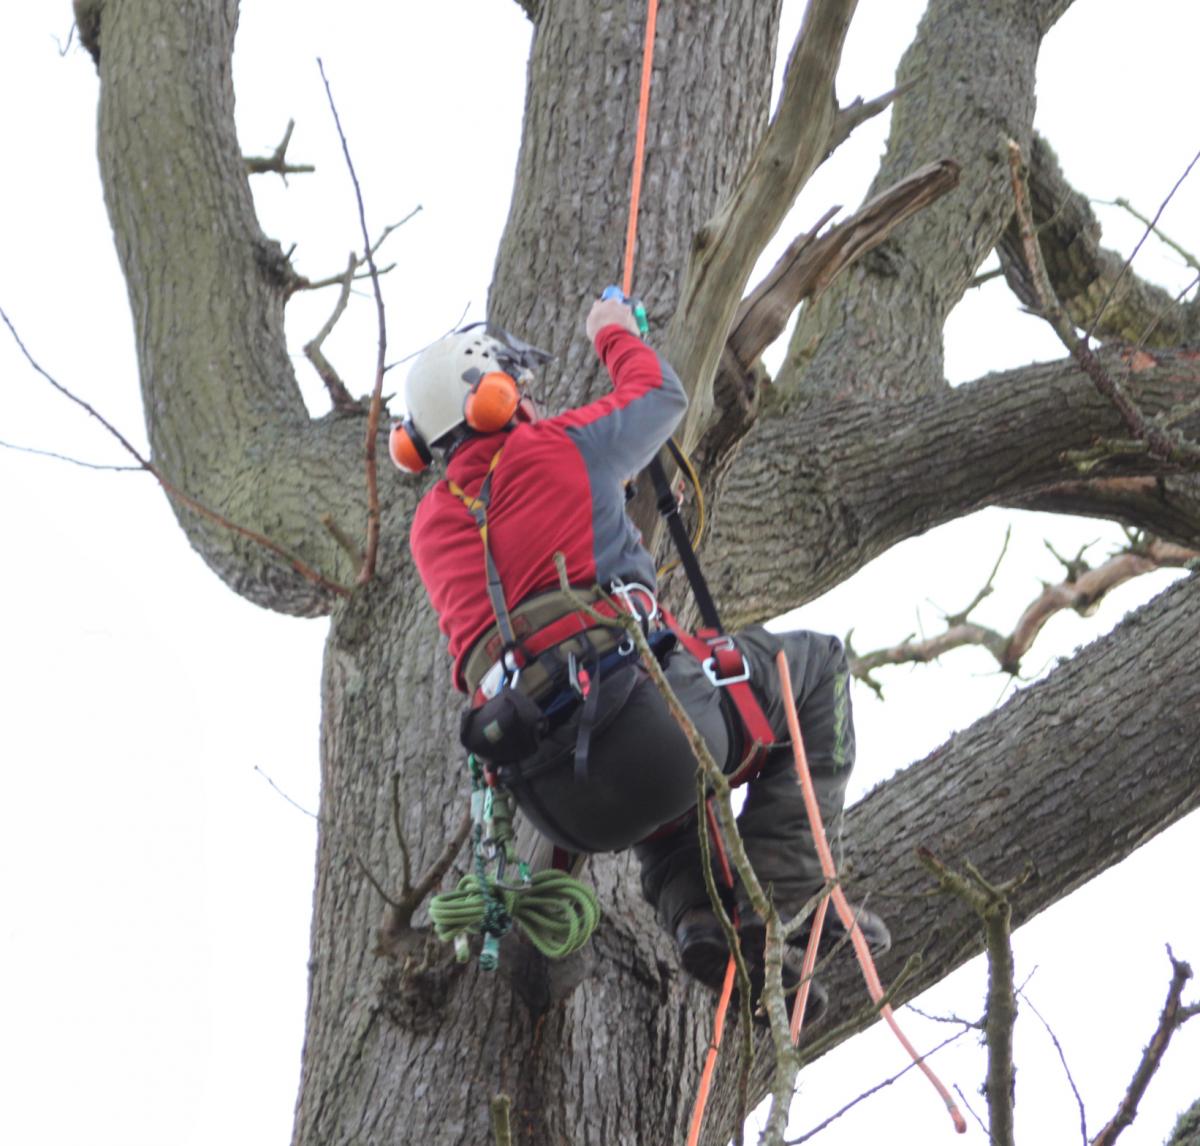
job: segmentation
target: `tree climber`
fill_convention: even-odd
[[[488,762],[535,828],[566,853],[635,850],[645,897],[677,944],[684,969],[716,992],[721,986],[729,950],[706,894],[696,824],[696,764],[690,746],[621,629],[599,624],[562,591],[553,555],[564,554],[568,581],[604,611],[599,585],[639,618],[672,687],[727,774],[737,770],[752,742],[720,682],[678,642],[656,607],[654,563],[625,509],[625,484],[654,458],[684,414],[687,398],[675,371],[642,340],[630,305],[611,297],[593,303],[584,328],[612,379],[613,391],[592,403],[543,420],[526,392],[534,370],[552,357],[489,324],[477,324],[447,336],[421,353],[406,379],[407,418],[391,429],[391,457],[401,469],[419,473],[441,454],[447,474],[420,501],[411,528],[411,550],[452,655],[454,684],[472,699],[461,728],[464,745]],[[836,853],[854,745],[845,654],[837,638],[801,631],[776,635],[754,625],[736,634],[735,643],[776,743],[749,785],[738,825],[754,869],[786,920],[824,885],[793,765],[773,660],[779,647],[787,650],[804,739],[822,814]],[[762,984],[764,929],[739,887],[735,892],[742,944],[756,995]],[[889,936],[881,920],[860,908],[859,921],[873,947],[886,948]],[[785,979],[797,981],[800,953],[785,951]],[[810,1022],[825,996],[814,990]]]

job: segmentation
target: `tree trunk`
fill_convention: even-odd
[[[415,936],[407,960],[391,961],[374,950],[385,906],[363,870],[398,892],[403,864],[392,824],[397,821],[419,872],[454,830],[466,792],[445,650],[406,551],[407,526],[422,484],[385,480],[380,575],[340,602],[281,560],[181,509],[179,520],[203,558],[238,592],[275,610],[333,614],[323,675],[322,796],[307,1032],[294,1141],[299,1146],[421,1141],[436,1146],[488,1140],[488,1100],[510,1094],[517,1143],[681,1141],[708,1032],[709,1010],[640,900],[626,857],[593,861],[605,918],[587,952],[561,969],[509,949],[501,973],[489,975]],[[1071,476],[1060,451],[1112,428],[1109,410],[1061,366],[950,394],[940,377],[940,322],[1002,230],[1009,210],[994,139],[997,122],[1028,141],[1036,49],[1061,0],[1003,0],[980,21],[978,4],[935,0],[910,62],[925,84],[898,108],[887,178],[938,157],[943,137],[969,172],[958,204],[923,222],[810,318],[817,348],[794,379],[812,405],[774,405],[747,439],[708,557],[732,615],[749,620],[794,604],[849,573],[889,544],[990,501],[1041,497]],[[255,220],[234,130],[230,60],[237,10],[235,0],[76,0],[77,16],[102,73],[99,148],[105,191],[133,310],[147,418],[156,461],[174,483],[344,583],[356,572],[320,518],[328,512],[348,534],[362,534],[361,417],[305,415],[288,362],[282,318],[290,268]],[[936,756],[878,790],[855,814],[860,872],[886,871],[915,888],[908,854],[922,840],[954,859],[973,824],[971,857],[984,865],[1017,855],[1035,860],[1040,877],[1018,912],[1039,911],[1196,804],[1198,703],[1187,654],[1200,611],[1189,581],[1042,688],[1030,690]],[[637,2],[526,4],[536,21],[517,185],[494,279],[490,316],[540,344],[566,348],[541,391],[555,407],[583,400],[602,384],[578,327],[581,300],[619,277],[643,11]],[[636,282],[658,331],[672,319],[694,237],[732,192],[767,124],[777,0],[666,4],[660,14]],[[898,928],[897,960],[924,942],[923,984],[937,980],[978,946],[956,911],[928,901]],[[1169,404],[1194,381],[1195,362],[1168,354],[1142,380],[1147,403]],[[727,1141],[737,1109],[729,1065],[714,1096],[705,1143]],[[945,121],[936,99],[940,71],[952,71],[964,114]],[[760,494],[765,472],[791,508],[785,523]],[[1153,764],[1162,770],[1153,803],[1132,780]],[[1157,468],[1141,458],[1129,476],[1154,478]]]

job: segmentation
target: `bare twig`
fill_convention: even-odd
[[[1092,1141],[1092,1146],[1111,1146],[1136,1117],[1138,1104],[1145,1093],[1166,1052],[1174,1032],[1200,1009],[1194,1006],[1184,1007],[1181,1001],[1183,989],[1192,976],[1192,970],[1188,963],[1176,959],[1168,946],[1167,953],[1172,965],[1172,976],[1165,1003],[1155,1030],[1127,1090],[1115,1114]]]
[[[973,1107],[961,1087],[956,1084],[954,1088],[963,1104],[973,1117],[985,1136],[989,1133],[988,1128]]]
[[[400,850],[402,863],[402,892],[407,895],[411,892],[411,859],[402,825],[402,812],[400,796],[400,776],[398,772],[392,774],[392,822],[397,844]]]
[[[59,57],[65,57],[71,48],[76,28],[76,24],[72,23],[65,42],[60,40],[57,36],[51,35],[57,46]]]
[[[1088,1146],[1086,1111],[1083,1100],[1066,1059],[1065,1053],[1055,1033],[1048,1022],[1036,1007],[1029,999],[1022,989],[1018,991],[1025,1003],[1042,1024],[1056,1049],[1079,1110],[1081,1138],[1083,1146]]]
[[[179,489],[166,479],[158,468],[141,454],[118,430],[93,407],[60,383],[35,360],[19,336],[7,314],[0,307],[0,315],[27,361],[53,388],[98,421],[138,463],[138,467],[153,476],[168,496],[214,523],[267,549],[284,560],[301,576],[322,588],[340,596],[350,596],[350,589],[324,577],[306,563],[264,535],[237,524]]]
[[[282,141],[270,156],[262,157],[243,157],[248,174],[276,173],[286,182],[287,174],[312,173],[316,168],[311,165],[294,165],[286,163],[286,154],[295,125],[295,120],[289,119]]]
[[[288,803],[305,815],[321,824],[321,818],[318,814],[311,811],[299,803],[278,785],[257,763],[253,769],[258,774]]]
[[[1119,197],[1113,201],[1101,200],[1095,201],[1107,205],[1116,206],[1125,210],[1144,225],[1149,233],[1153,233],[1159,240],[1179,254],[1184,260],[1186,264],[1196,270],[1200,272],[1200,263],[1194,255],[1159,229],[1156,224],[1156,219],[1152,220],[1137,211],[1127,199]]]
[[[65,462],[79,467],[101,471],[132,472],[143,472],[144,467],[137,465],[124,465],[93,463],[51,451],[0,441],[0,448]]]
[[[831,1124],[860,1104],[896,1082],[916,1067],[916,1063],[910,1061],[902,1069],[863,1092],[821,1122],[797,1138],[787,1140],[787,1146],[800,1146],[814,1138]],[[943,1049],[956,1042],[969,1032],[977,1028],[978,1024],[968,1023],[962,1020],[955,1020],[962,1023],[962,1028],[946,1038],[923,1056],[926,1061]]]
[[[386,315],[366,219],[362,193],[322,61],[317,61],[355,192],[366,260],[370,269],[379,329],[376,374],[367,422],[365,441],[365,460],[368,504],[367,521],[367,538],[365,560],[357,578],[359,586],[373,579],[377,557],[380,528],[380,512],[376,458],[376,441],[382,403],[382,390],[386,353]]]
[[[1117,277],[1111,285],[1100,305],[1085,336],[1085,341],[1090,341],[1100,319],[1139,251],[1155,228],[1159,219],[1174,196],[1200,159],[1200,151],[1193,158],[1161,204],[1152,220],[1148,222],[1145,232],[1130,254]]]

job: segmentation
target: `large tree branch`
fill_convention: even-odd
[[[826,590],[897,542],[984,506],[1016,503],[1053,489],[1063,498],[1063,483],[1078,482],[1080,475],[1065,453],[1120,434],[1121,422],[1110,405],[1067,360],[1023,368],[919,399],[882,404],[871,399],[815,400],[803,406],[779,404],[754,426],[726,480],[705,553],[706,572],[730,626],[778,614]],[[1126,384],[1149,415],[1183,407],[1200,392],[1200,356],[1185,350],[1139,359],[1134,371],[1114,352],[1103,356],[1109,369],[1128,371]],[[1113,479],[1156,478],[1173,470],[1143,453],[1109,461],[1092,472],[1093,480],[1108,485]],[[1175,516],[1170,538],[1194,548],[1200,540],[1200,517],[1176,504],[1158,517]],[[1179,426],[1192,434],[1200,425],[1200,411],[1192,411]],[[1133,518],[1126,523],[1164,533],[1159,525]]]
[[[99,159],[105,194],[132,308],[153,464],[165,479],[220,514],[273,541],[337,581],[349,582],[356,572],[320,518],[329,514],[350,535],[364,530],[366,499],[362,489],[362,421],[342,418],[310,421],[292,370],[284,333],[284,303],[292,278],[282,251],[259,229],[234,124],[231,57],[238,12],[235,0],[208,0],[204,3],[155,7],[152,21],[137,4],[80,4],[100,53]],[[238,592],[267,607],[305,615],[329,611],[331,598],[261,547],[248,545],[185,508],[176,510],[190,540],[209,564]],[[174,146],[181,137],[194,141],[188,148]]]
[[[894,944],[880,971],[890,975],[914,950],[923,952],[924,964],[900,994],[909,999],[981,949],[980,935],[970,912],[930,898],[913,849],[926,845],[951,864],[966,860],[999,878],[1011,878],[1030,865],[1035,874],[1012,899],[1014,928],[1123,858],[1160,831],[1200,806],[1200,675],[1193,671],[1194,648],[1200,636],[1200,579],[1192,576],[1177,584],[1040,683],[1017,694],[1009,703],[872,793],[849,812],[850,865],[867,878],[893,930]],[[859,991],[848,966],[835,977],[833,1021],[847,1016]]]
[[[1194,474],[1174,477],[1117,477],[1062,481],[1026,495],[1002,499],[1001,503],[1013,508],[1093,517],[1118,521],[1193,547],[1196,543],[1197,525],[1200,521],[1200,480]]]

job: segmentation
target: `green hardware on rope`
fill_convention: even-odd
[[[622,290],[613,284],[604,288],[600,296],[602,300],[615,299],[627,303],[631,308],[641,336],[644,340],[648,336],[649,332],[648,320],[645,308],[641,300],[636,298],[627,298]]]
[[[574,952],[586,942],[599,922],[599,906],[593,889],[558,870],[547,870],[531,874],[527,864],[518,858],[514,842],[512,796],[505,788],[487,786],[479,760],[471,754],[467,762],[472,776],[471,810],[474,872],[463,877],[454,890],[432,898],[429,911],[438,939],[453,941],[459,962],[469,959],[468,934],[483,934],[480,968],[493,971],[499,963],[499,939],[516,924],[531,943],[548,958],[559,958]],[[508,866],[516,866],[518,882],[503,882]],[[495,877],[488,877],[486,866],[495,861]]]

